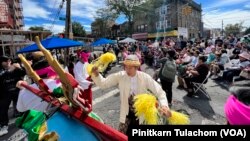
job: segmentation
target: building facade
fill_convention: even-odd
[[[172,36],[184,38],[198,38],[202,36],[201,34],[202,32],[203,26],[201,18],[201,5],[189,0],[162,0],[163,2],[157,6],[150,12],[137,12],[134,19],[134,38],[140,39],[139,38],[140,34],[144,35],[148,32],[148,38],[167,37],[172,37]]]
[[[34,43],[35,36],[37,36],[42,40],[46,38],[52,34],[51,32],[47,31],[29,31],[15,30],[11,30],[7,29],[9,30],[0,30],[0,56],[3,55],[7,55],[11,57],[15,57],[17,55],[16,52],[21,49],[33,43]]]
[[[93,37],[95,38],[99,38],[103,37],[108,38],[111,36],[111,32],[112,28],[115,23],[115,22],[111,20],[105,21],[101,19],[96,19],[95,21],[91,23],[91,32]]]
[[[23,15],[22,0],[0,0],[0,29],[9,29],[22,30],[23,26],[24,26],[23,19]]]

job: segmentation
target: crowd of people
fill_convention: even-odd
[[[250,77],[250,36],[245,36],[242,38],[237,38],[233,35],[230,35],[222,40],[219,36],[216,40],[206,39],[202,39],[193,41],[179,40],[169,38],[153,42],[151,41],[139,41],[135,43],[108,45],[103,48],[103,53],[110,52],[115,54],[118,58],[114,65],[123,61],[125,71],[115,73],[106,77],[107,71],[111,69],[113,65],[111,63],[107,70],[101,76],[95,67],[92,70],[94,75],[92,78],[95,84],[102,88],[106,88],[117,85],[121,91],[121,97],[120,131],[125,133],[131,124],[138,124],[129,102],[133,96],[139,93],[145,93],[148,88],[158,97],[162,106],[162,110],[167,116],[171,116],[169,109],[172,105],[172,86],[175,81],[176,75],[179,84],[178,88],[186,89],[188,98],[194,95],[193,82],[202,83],[209,77],[215,80],[221,81],[226,84],[231,85],[237,81],[246,82]],[[6,56],[1,56],[0,61],[1,68],[0,73],[0,124],[1,128],[0,132],[0,136],[8,133],[8,112],[11,101],[13,104],[15,118],[29,109],[35,109],[41,111],[46,110],[47,104],[41,101],[41,99],[21,87],[19,82],[24,82],[32,86],[37,87],[32,81],[28,79],[26,72],[20,61],[13,63],[12,59]],[[98,58],[101,54],[91,53],[85,50],[82,50],[70,55],[69,65],[65,66],[62,58],[56,57],[68,73],[72,74],[83,89],[87,89],[92,83],[89,79],[89,75],[87,72],[87,65],[92,61]],[[52,90],[61,85],[57,80],[55,71],[49,66],[47,61],[41,53],[37,52],[35,53],[27,54],[26,58],[30,63],[32,67],[45,82],[49,87]],[[155,74],[153,78],[142,71],[141,64],[146,64],[155,70]],[[159,78],[161,86],[156,82]]]

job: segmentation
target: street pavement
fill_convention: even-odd
[[[213,80],[209,79],[206,85],[207,91],[211,98],[210,100],[204,95],[200,93],[194,97],[190,98],[185,96],[187,92],[185,90],[181,90],[176,88],[178,86],[177,79],[173,85],[173,104],[171,109],[184,112],[190,116],[191,124],[194,125],[222,125],[226,123],[224,112],[224,104],[226,100],[229,95],[229,93],[226,88],[222,87],[221,85],[214,82]],[[98,114],[103,119],[105,123],[117,129],[119,124],[119,109],[120,107],[119,92],[116,87],[115,87],[105,90],[98,89],[98,90],[94,92],[93,96],[99,99],[105,97],[102,102],[96,103],[93,108],[94,108],[94,112]],[[154,72],[152,68],[143,65],[141,69],[152,76],[153,76]],[[110,73],[118,71],[122,69],[121,65],[113,68]],[[108,93],[113,93],[110,95],[106,94]],[[111,97],[107,97],[107,95],[110,96]]]
[[[177,80],[173,85],[173,104],[171,108],[173,110],[180,111],[184,112],[190,116],[191,124],[194,125],[222,125],[226,124],[224,112],[224,104],[229,94],[228,90],[220,84],[210,79],[209,79],[206,85],[207,91],[211,98],[210,101],[204,94],[199,94],[194,97],[190,98],[185,96],[186,95],[186,91],[177,88]],[[119,124],[119,113],[120,105],[119,90],[115,87],[103,90],[96,86],[93,86],[92,90],[93,92],[93,111],[97,114],[102,118],[104,122],[112,127],[117,129]],[[0,137],[0,141],[8,140],[14,134],[21,131],[16,128],[14,123],[16,119],[11,117],[12,113],[12,107],[9,111],[10,117],[9,130],[9,134],[2,137]],[[153,76],[154,70],[144,64],[141,69],[152,76]],[[123,69],[122,64],[117,65],[110,70],[109,73],[110,74],[117,72]],[[18,141],[18,139],[14,140]]]

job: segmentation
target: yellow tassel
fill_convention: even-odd
[[[92,64],[88,64],[87,67],[87,72],[90,76],[92,73],[92,68],[95,66]]]
[[[185,125],[190,124],[190,121],[188,116],[182,113],[174,111],[171,111],[172,115],[172,116],[168,118],[168,121],[170,125]]]
[[[156,125],[158,121],[158,110],[155,105],[157,101],[155,96],[148,94],[139,94],[134,97],[135,103],[134,101],[135,115],[139,118],[143,118],[145,120],[145,124],[154,125]]]
[[[134,103],[135,113],[136,117],[140,119],[142,118],[145,122],[145,124],[154,125],[158,124],[158,110],[156,107],[157,100],[155,96],[150,94],[139,94],[134,97]],[[188,116],[182,113],[171,110],[172,116],[167,119],[168,120],[168,124],[173,125],[185,125],[190,124],[190,120]]]
[[[94,66],[98,67],[99,72],[103,72],[108,66],[109,64],[115,61],[116,61],[116,56],[113,54],[108,52],[100,56],[100,58],[99,58],[90,64],[87,65],[87,72],[90,76],[92,73],[92,69]]]
[[[116,61],[116,56],[113,54],[108,52],[100,56],[100,60],[102,64],[108,64],[112,62]]]

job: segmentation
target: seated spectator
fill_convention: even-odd
[[[191,53],[192,57],[192,61],[191,61],[190,65],[194,67],[198,64],[198,59],[200,52],[197,50]]]
[[[206,60],[206,57],[204,56],[200,56],[198,61],[198,65],[193,69],[189,70],[186,72],[187,76],[187,77],[184,78],[188,91],[187,97],[192,97],[194,93],[193,88],[192,82],[201,83],[205,80],[208,74],[209,69],[207,64],[205,64]]]
[[[229,57],[233,55],[233,51],[234,49],[232,45],[230,44],[229,44],[225,47],[227,52],[227,53]]]
[[[179,64],[186,65],[190,63],[192,61],[191,54],[190,50],[187,50],[183,56],[180,56],[180,57],[177,61],[176,63]]]
[[[214,47],[212,42],[209,42],[208,45],[205,50],[205,54],[210,54],[212,52],[212,48],[216,48]]]
[[[239,45],[235,47],[232,52],[232,53],[234,55],[230,56],[231,61],[233,59],[239,59],[239,55],[241,52],[241,45],[240,47]]]
[[[234,76],[239,76],[239,75],[241,71],[242,70],[249,66],[250,65],[249,58],[250,60],[250,56],[249,53],[245,52],[244,52],[239,55],[239,59],[236,60],[234,64],[231,65],[233,66],[226,68],[226,71],[224,71],[223,76],[224,80],[227,80],[228,82],[232,82]]]
[[[227,54],[227,51],[226,50],[223,50],[222,49],[221,54],[217,54],[219,58],[217,59],[219,60],[211,64],[210,69],[212,75],[213,73],[212,79],[214,79],[218,78],[218,73],[223,70],[224,70],[224,66],[227,62],[228,64],[230,60]]]
[[[211,51],[208,56],[207,59],[206,63],[209,65],[214,61],[215,61],[216,58],[215,53],[216,49],[217,48],[213,47],[212,46]]]

